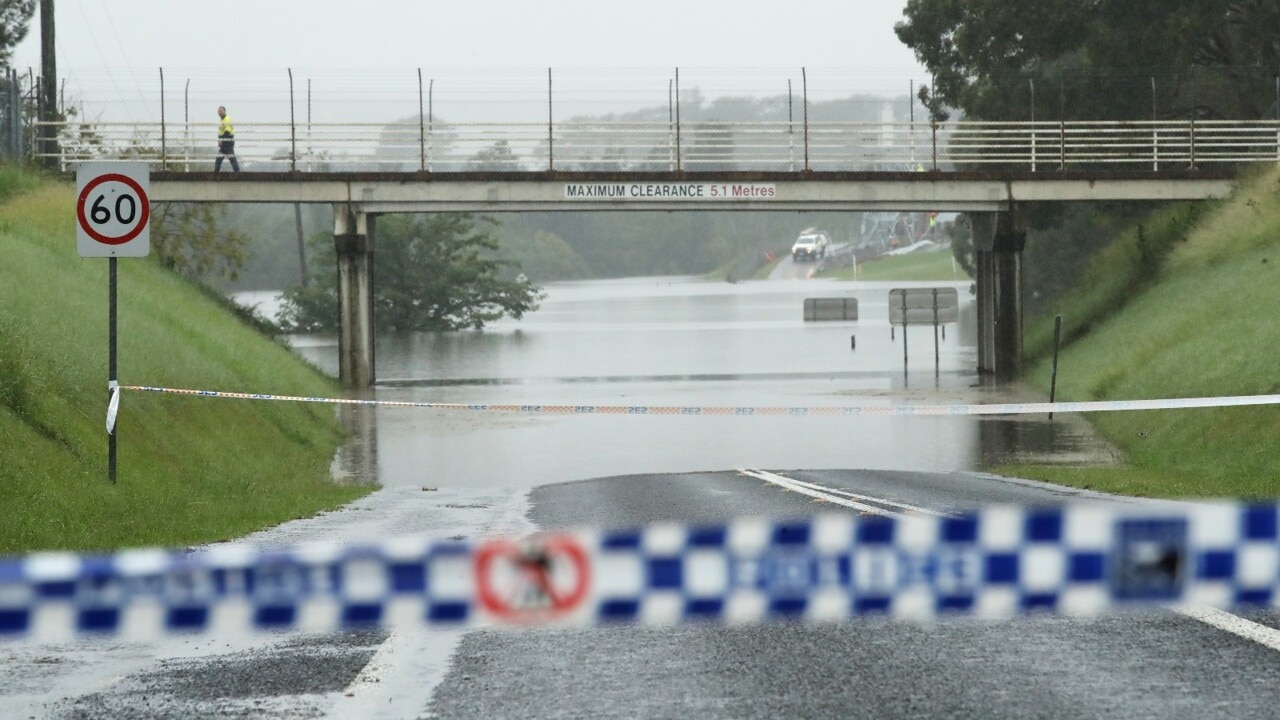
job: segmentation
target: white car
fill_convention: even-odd
[[[803,231],[793,245],[791,250],[793,258],[796,262],[807,259],[815,262],[819,259],[824,258],[830,241],[826,233],[809,228]]]

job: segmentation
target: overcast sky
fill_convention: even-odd
[[[298,68],[493,68],[808,67],[871,68],[902,74],[919,68],[911,52],[897,40],[892,27],[902,17],[903,0],[454,0],[56,0],[57,58],[59,73],[97,68]],[[26,40],[16,48],[15,66],[40,68],[38,18]]]
[[[804,87],[811,102],[863,95],[906,97],[927,75],[893,33],[907,0],[342,0],[56,0],[56,50],[64,105],[79,108],[81,117],[101,121],[157,122],[166,107],[169,120],[212,121],[214,108],[225,103],[239,122],[282,122],[314,116],[316,121],[381,122],[415,116],[419,102],[418,69],[433,92],[435,115],[458,121],[523,121],[539,116],[547,95],[546,68],[555,68],[555,117],[563,119],[666,106],[675,68],[680,68],[680,90],[710,98],[800,96]],[[40,74],[38,15],[26,40],[16,48],[14,66]],[[290,84],[298,98],[291,111]]]

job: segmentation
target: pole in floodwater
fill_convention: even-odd
[[[1055,402],[1056,394],[1056,386],[1062,319],[1061,315],[1055,316],[1054,328],[1053,355],[1051,377],[1050,402],[1051,404]],[[1049,419],[1053,420],[1053,413],[1049,412]]]

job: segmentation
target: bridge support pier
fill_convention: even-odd
[[[1000,381],[1016,379],[1021,373],[1023,342],[1021,253],[1025,246],[1025,232],[1018,232],[1013,211],[996,213],[975,213],[971,215],[975,253],[978,318],[978,371],[993,376]]]
[[[344,387],[361,388],[372,386],[374,380],[373,251],[374,216],[353,210],[347,204],[334,205],[334,238],[338,275],[339,321],[339,378]]]

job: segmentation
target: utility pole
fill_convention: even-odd
[[[41,45],[42,65],[42,86],[39,90],[42,97],[40,123],[39,141],[37,152],[45,155],[45,164],[54,169],[58,167],[56,137],[56,129],[50,124],[56,119],[58,110],[57,101],[57,80],[55,43],[54,0],[40,0]]]

